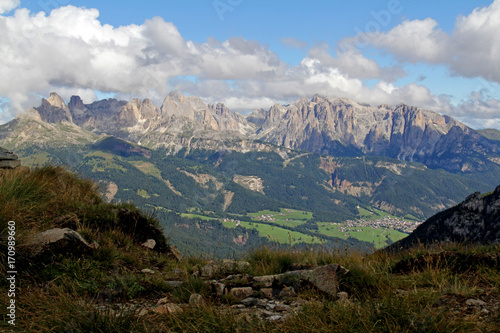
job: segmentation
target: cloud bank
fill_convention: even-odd
[[[369,33],[363,38],[366,44],[386,51],[395,56],[400,64],[389,67],[380,66],[375,60],[367,58],[355,44],[356,37],[346,38],[342,43],[352,43],[354,47],[332,53],[327,44],[313,46],[298,66],[291,66],[280,59],[278,55],[259,42],[237,37],[222,41],[210,38],[204,44],[184,39],[174,24],[156,16],[141,24],[116,27],[100,23],[98,10],[66,6],[55,9],[48,13],[32,13],[26,9],[17,9],[12,16],[0,16],[0,98],[0,122],[7,120],[17,113],[39,103],[39,95],[46,96],[52,91],[56,91],[66,99],[77,93],[88,103],[96,99],[96,92],[115,93],[121,98],[147,97],[159,104],[168,91],[175,89],[202,97],[208,102],[223,101],[232,109],[253,109],[270,106],[277,101],[292,101],[302,96],[322,95],[345,97],[372,104],[397,104],[403,102],[456,116],[474,126],[490,125],[500,127],[495,118],[500,118],[500,101],[487,97],[487,92],[473,92],[469,99],[458,105],[452,105],[447,96],[436,96],[426,87],[418,83],[396,86],[394,82],[405,75],[404,63],[425,63],[448,66],[453,75],[468,77],[482,77],[491,82],[500,83],[500,67],[496,58],[500,51],[500,0],[487,7],[474,10],[470,15],[458,18],[453,32],[448,34],[439,29],[438,23],[432,19],[406,21],[386,32]],[[5,13],[19,6],[19,0],[0,0],[0,13]],[[296,48],[306,47],[306,43],[290,38],[284,38],[283,43]],[[377,81],[369,87],[363,82],[368,79]]]

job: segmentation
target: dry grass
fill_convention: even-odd
[[[499,246],[467,246],[455,244],[428,249],[420,248],[398,254],[377,253],[366,255],[354,252],[298,251],[280,248],[261,248],[248,254],[247,260],[252,264],[250,275],[262,275],[283,273],[292,267],[314,267],[337,262],[351,271],[340,282],[340,290],[349,293],[348,301],[340,302],[312,290],[299,291],[298,297],[308,304],[298,313],[280,322],[271,322],[229,311],[224,299],[212,298],[203,281],[190,275],[205,262],[198,258],[188,258],[180,263],[161,254],[149,251],[134,243],[132,237],[118,228],[111,228],[118,206],[102,203],[94,184],[55,167],[46,167],[30,171],[17,171],[0,175],[0,229],[4,234],[7,221],[15,220],[20,233],[28,233],[52,227],[54,218],[67,214],[75,215],[81,223],[77,229],[89,241],[95,241],[101,246],[93,254],[82,257],[62,256],[50,263],[25,263],[18,276],[16,299],[18,306],[16,331],[23,332],[498,332],[500,317],[498,309],[500,274],[498,262]],[[185,303],[193,292],[202,293],[207,300],[204,306],[182,305],[184,311],[172,315],[151,313],[141,317],[137,313],[120,310],[110,311],[120,304],[149,304],[153,306],[158,299],[168,297],[172,302]],[[175,290],[165,282],[173,271],[185,282],[181,288]],[[488,313],[464,304],[470,298],[486,301]],[[0,329],[8,331],[7,319],[2,315]],[[151,275],[140,273],[143,268],[154,269],[158,274]],[[8,300],[6,293],[0,293],[0,301],[3,305]],[[1,279],[0,286],[5,290],[7,280]]]

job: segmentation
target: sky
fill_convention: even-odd
[[[276,103],[290,103],[304,96],[310,98],[314,95],[349,98],[361,103],[395,105],[404,103],[451,116],[474,128],[500,128],[500,1],[356,0],[272,0],[169,0],[155,1],[0,0],[0,124],[9,121],[21,112],[39,104],[41,98],[55,91],[67,101],[73,95],[80,95],[86,104],[104,98],[149,98],[158,106],[170,90],[178,90],[187,95],[197,95],[207,103],[224,102],[231,110],[246,111],[269,107]]]

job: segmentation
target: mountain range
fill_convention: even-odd
[[[217,216],[238,215],[269,209],[290,208],[313,212],[315,221],[338,222],[359,217],[359,209],[379,210],[398,216],[421,220],[460,202],[471,192],[492,190],[500,178],[500,165],[499,141],[495,140],[495,131],[476,131],[450,117],[403,104],[371,106],[346,99],[315,96],[310,100],[303,98],[289,105],[275,104],[267,110],[259,109],[247,115],[232,112],[223,104],[205,104],[202,99],[171,91],[160,106],[155,106],[149,99],[125,101],[107,99],[85,104],[79,96],[72,96],[68,104],[56,92],[36,106],[0,127],[0,146],[15,151],[26,165],[64,164],[83,175],[99,181],[108,200],[136,202],[142,208],[164,209],[180,212],[203,212]]]

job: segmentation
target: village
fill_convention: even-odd
[[[338,230],[341,232],[358,231],[362,231],[359,229],[354,231],[353,228],[364,227],[370,227],[375,229],[384,228],[397,230],[401,232],[409,234],[413,232],[422,222],[420,221],[414,221],[406,220],[398,218],[390,217],[385,217],[380,219],[366,220],[362,219],[354,220],[347,220],[343,222],[339,223],[331,223],[331,225],[338,226]]]

